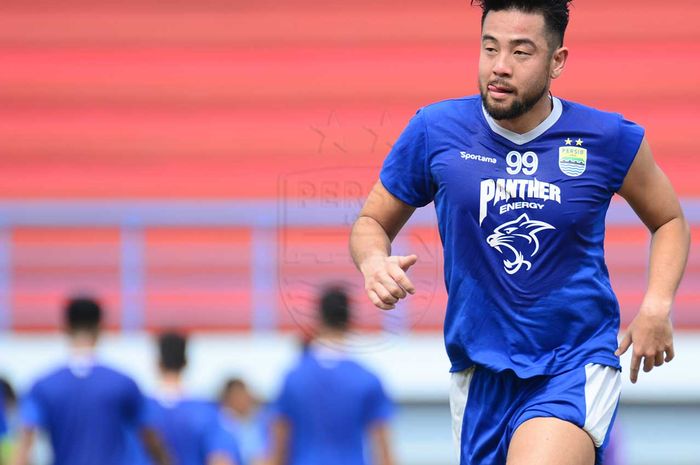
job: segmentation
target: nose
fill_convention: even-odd
[[[495,60],[492,72],[499,77],[510,77],[512,74],[512,68],[510,63],[508,59],[508,54],[504,53],[499,53]]]

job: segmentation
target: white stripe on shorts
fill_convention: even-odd
[[[586,378],[585,390],[586,416],[584,429],[591,437],[596,447],[602,446],[611,423],[621,392],[621,374],[617,369],[607,366],[592,363],[585,366]]]
[[[621,374],[617,369],[602,365],[590,363],[585,366],[586,379],[584,392],[586,408],[584,429],[591,437],[596,447],[600,447],[604,441],[611,423],[620,396],[621,386]],[[474,367],[451,374],[449,399],[452,418],[452,427],[454,443],[459,457],[461,450],[461,435],[465,410],[468,399],[469,387],[473,377]]]
[[[454,443],[457,453],[458,462],[461,455],[461,437],[464,414],[467,402],[470,383],[472,379],[475,367],[473,366],[460,372],[455,372],[451,374],[450,388],[449,395],[450,407],[452,418],[452,427]]]

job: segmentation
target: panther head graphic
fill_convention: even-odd
[[[524,264],[528,270],[532,267],[531,261],[525,260],[524,247],[528,247],[533,249],[528,258],[530,258],[537,254],[539,247],[539,241],[536,234],[543,230],[556,228],[549,224],[539,221],[530,219],[527,214],[523,214],[515,220],[507,222],[497,227],[492,234],[487,237],[487,243],[492,247],[505,256],[507,250],[513,255],[513,259],[504,258],[503,262],[506,272],[511,275],[517,273]]]

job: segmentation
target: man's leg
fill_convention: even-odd
[[[507,465],[595,465],[595,448],[591,437],[583,430],[572,423],[555,418],[539,417],[526,421],[518,427],[513,436],[508,449]]]

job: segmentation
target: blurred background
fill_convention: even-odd
[[[419,292],[394,312],[381,313],[370,306],[346,248],[349,230],[389,148],[416,109],[433,101],[476,93],[480,11],[465,1],[372,0],[337,1],[141,0],[3,0],[0,10],[0,373],[21,393],[41,373],[66,357],[60,329],[62,305],[67,295],[89,292],[107,305],[108,333],[99,348],[104,359],[133,376],[147,392],[156,385],[153,332],[176,328],[192,333],[192,355],[186,383],[195,392],[214,396],[226,376],[241,376],[262,399],[274,398],[286,369],[297,358],[299,341],[312,332],[317,290],[326,284],[343,284],[352,290],[358,318],[350,350],[378,373],[400,408],[392,426],[395,451],[402,465],[454,465],[447,395],[449,377],[441,330],[446,300],[442,278],[441,251],[431,206],[418,212],[396,241],[396,251],[416,253],[421,257],[411,274]],[[671,4],[649,0],[580,0],[573,6],[566,41],[572,53],[564,76],[554,83],[554,95],[620,113],[646,127],[656,158],[680,194],[697,243],[700,223],[700,191],[696,151],[700,112],[700,2],[679,0]],[[694,245],[689,266],[674,309],[677,360],[642,377],[635,387],[626,380],[618,419],[621,463],[631,465],[700,465],[700,286],[700,262]],[[649,235],[625,204],[614,201],[608,216],[607,260],[625,325],[631,321],[643,297]]]

